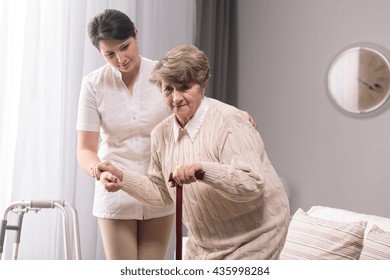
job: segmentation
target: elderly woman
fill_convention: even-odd
[[[289,220],[289,203],[281,182],[265,151],[263,142],[258,132],[243,115],[241,111],[236,108],[205,96],[205,90],[210,76],[208,59],[204,53],[192,45],[185,45],[174,48],[157,64],[152,72],[151,81],[161,89],[166,105],[173,114],[156,126],[152,133],[152,157],[147,176],[131,171],[117,169],[108,162],[102,163],[99,168],[104,171],[100,176],[107,191],[123,190],[132,196],[147,204],[164,206],[174,203],[176,190],[169,181],[171,171],[176,184],[183,186],[183,222],[187,228],[189,237],[186,247],[186,259],[278,259],[280,253],[285,241]],[[198,170],[204,172],[204,180],[197,180],[195,174]]]

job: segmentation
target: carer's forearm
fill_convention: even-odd
[[[90,168],[96,165],[100,160],[97,155],[96,152],[91,151],[91,150],[84,149],[82,150],[78,150],[77,153],[77,158],[80,168],[87,174],[91,176]]]

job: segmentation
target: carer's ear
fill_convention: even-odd
[[[136,27],[134,31],[135,33],[135,34],[134,38],[137,39],[137,37],[138,29]]]

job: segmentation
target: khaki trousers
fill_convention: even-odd
[[[158,260],[165,259],[172,232],[175,214],[173,214],[168,216],[146,220],[125,220],[98,218],[100,231],[102,238],[106,259],[111,260]]]

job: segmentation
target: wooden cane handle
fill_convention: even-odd
[[[199,170],[195,172],[195,176],[197,180],[203,180],[205,172],[201,170]],[[170,173],[169,179],[168,182],[172,182],[174,181],[173,177],[173,173]]]

